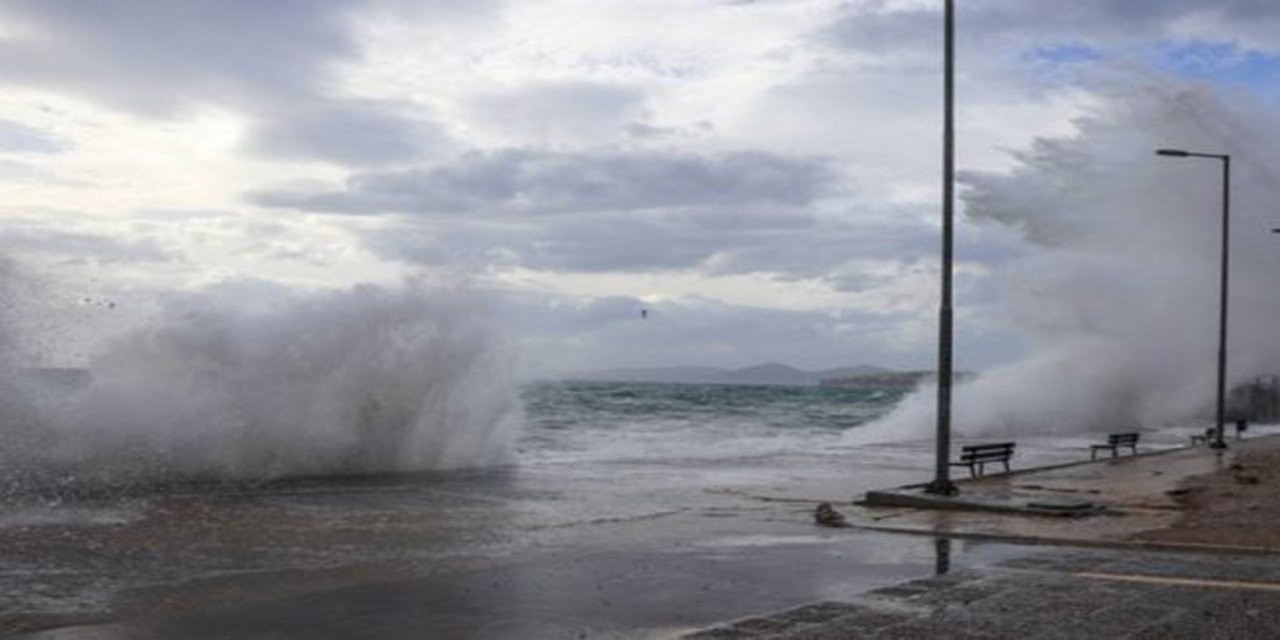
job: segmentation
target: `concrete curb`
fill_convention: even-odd
[[[986,496],[937,496],[924,493],[918,490],[868,491],[862,500],[853,502],[859,506],[972,511],[1053,517],[1085,517],[1105,513],[1106,509],[1088,501],[1063,497],[1028,499],[1016,498],[997,498]]]
[[[1216,545],[1204,543],[1137,540],[1121,540],[1090,538],[1055,538],[1043,536],[977,532],[943,531],[920,528],[849,524],[846,528],[883,533],[892,533],[952,539],[962,539],[1042,546],[1061,546],[1147,550],[1231,554],[1268,555],[1280,554],[1280,548],[1227,545]]]

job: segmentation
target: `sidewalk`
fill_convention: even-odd
[[[1245,441],[1223,453],[1205,447],[1158,451],[1038,469],[1017,470],[1008,474],[995,474],[975,479],[959,478],[955,481],[961,493],[954,497],[931,496],[918,487],[904,487],[868,492],[864,500],[846,512],[853,527],[903,533],[944,534],[954,537],[996,538],[1022,542],[1129,546],[1140,544],[1144,533],[1173,528],[1189,506],[1178,498],[1188,493],[1183,484],[1191,478],[1209,475],[1229,467],[1239,453],[1262,446],[1280,446],[1280,438]],[[1050,505],[1074,507],[1056,510],[1061,517],[1052,517]],[[1178,546],[1178,539],[1165,539],[1163,545]],[[1074,511],[1093,515],[1069,517]]]
[[[1175,449],[957,481],[961,494],[952,498],[928,496],[917,485],[870,492],[857,506],[838,506],[853,529],[936,536],[942,559],[953,538],[1047,545],[1043,552],[985,568],[952,573],[940,558],[937,577],[861,594],[846,601],[821,602],[696,633],[686,638],[775,638],[781,640],[865,638],[1280,638],[1280,537],[1280,435],[1235,442],[1225,452],[1204,448]]]
[[[866,529],[957,537],[990,538],[1046,544],[1202,549],[1267,552],[1280,548],[1280,521],[1269,516],[1280,511],[1276,465],[1280,460],[1280,435],[1233,442],[1225,452],[1204,447],[1166,450],[1112,458],[956,481],[961,493],[955,497],[928,496],[918,486],[869,492],[865,500],[848,513],[852,526]],[[1089,505],[1087,509],[1058,509],[1059,515],[1070,516],[1075,511],[1094,513],[1083,517],[1045,517],[1045,505],[1065,504]]]
[[[1060,640],[1064,639],[1203,640],[1267,640],[1280,637],[1280,560],[1274,556],[1205,554],[1102,549],[1055,548],[1037,555],[1010,560],[990,568],[949,573],[865,593],[845,601],[820,602],[685,636],[685,640],[747,640],[955,639]]]

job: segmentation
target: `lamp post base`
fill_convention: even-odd
[[[959,495],[959,488],[953,483],[948,480],[935,480],[926,485],[924,492],[935,495],[950,496]]]

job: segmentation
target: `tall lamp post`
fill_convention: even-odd
[[[953,203],[954,175],[954,0],[946,0],[944,24],[944,84],[942,241],[941,254],[941,297],[939,321],[939,350],[937,380],[937,425],[935,479],[924,488],[926,492],[939,495],[955,495],[959,491],[949,477],[951,422],[951,388],[953,380],[952,345],[952,290],[954,219]]]
[[[1230,173],[1231,159],[1229,154],[1217,154],[1193,152],[1180,149],[1157,149],[1156,154],[1162,156],[1185,158],[1206,158],[1220,160],[1222,164],[1222,225],[1220,283],[1219,328],[1217,367],[1216,424],[1215,436],[1210,446],[1216,449],[1228,448],[1224,439],[1225,425],[1225,410],[1227,347],[1229,269],[1230,193]]]

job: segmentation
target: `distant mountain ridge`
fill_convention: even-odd
[[[868,364],[814,371],[807,371],[776,362],[770,362],[742,368],[732,369],[694,366],[649,368],[627,368],[566,372],[556,375],[558,379],[575,380],[630,382],[653,382],[699,384],[754,384],[802,386],[819,384],[822,380],[888,373],[894,370]]]

